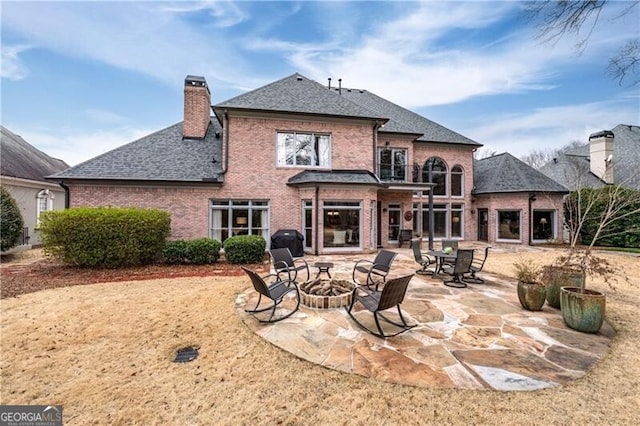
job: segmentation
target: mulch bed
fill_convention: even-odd
[[[117,269],[70,267],[50,259],[44,259],[28,264],[4,265],[0,268],[0,299],[8,298],[41,290],[55,288],[106,282],[115,282],[171,278],[219,276],[240,276],[245,274],[238,265],[221,262],[209,265],[177,265],[155,264]],[[267,271],[269,266],[264,264],[243,265],[262,273]]]

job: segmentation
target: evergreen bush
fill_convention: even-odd
[[[225,256],[228,262],[234,264],[238,264],[257,263],[262,261],[265,255],[266,243],[265,239],[261,236],[255,235],[242,235],[230,237],[224,241],[224,246]]]
[[[15,200],[6,188],[0,185],[0,251],[5,251],[17,245],[23,232],[24,222],[19,208]]]
[[[172,264],[209,264],[217,262],[220,256],[221,243],[217,240],[206,238],[200,238],[192,240],[180,240],[168,241],[165,245],[163,252],[165,262]]]
[[[68,264],[86,267],[108,267],[113,268],[146,264],[151,262],[162,252],[166,239],[170,233],[170,216],[168,212],[156,209],[128,208],[112,208],[108,207],[88,208],[83,207],[59,211],[46,212],[42,215],[40,227],[44,252],[53,256]]]

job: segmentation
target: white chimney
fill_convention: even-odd
[[[615,159],[613,155],[614,135],[612,131],[602,131],[593,134],[589,137],[590,155],[590,168],[591,172],[607,184],[613,184],[613,170]]]

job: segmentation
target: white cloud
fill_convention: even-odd
[[[530,111],[524,111],[509,115],[491,116],[477,116],[475,121],[484,124],[471,125],[465,129],[459,129],[463,134],[483,144],[482,151],[498,153],[508,152],[518,157],[529,153],[533,150],[555,150],[577,140],[586,143],[590,134],[603,130],[609,130],[619,124],[635,124],[638,119],[639,109],[634,110],[622,99],[617,100],[541,108]]]
[[[229,15],[223,10],[234,9],[214,2],[201,5],[208,7],[211,25],[203,29],[189,21],[185,14],[168,10],[165,3],[147,2],[87,2],[69,3],[62,7],[60,3],[3,3],[2,25],[19,37],[28,39],[31,44],[54,51],[63,55],[96,60],[111,66],[144,74],[173,85],[182,81],[185,75],[196,72],[224,82],[235,81],[241,74],[247,62],[227,43],[216,41],[223,38],[219,29],[215,29],[216,24],[223,26],[232,24]]]
[[[244,21],[249,18],[248,14],[237,6],[237,4],[231,1],[200,1],[196,2],[173,3],[169,6],[163,6],[162,9],[169,12],[188,13],[208,13],[213,19],[213,24],[218,27],[224,28],[236,25]]]
[[[83,133],[70,129],[48,128],[39,128],[35,129],[31,127],[23,128],[12,126],[11,130],[22,137],[27,142],[52,157],[60,159],[73,166],[133,141],[151,133],[152,129],[145,129],[129,127],[110,128]]]
[[[19,80],[25,78],[28,74],[28,70],[19,57],[20,53],[33,47],[29,45],[18,45],[12,46],[6,45],[2,45],[1,54],[1,77],[13,80]]]

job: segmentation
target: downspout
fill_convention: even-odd
[[[535,193],[530,193],[528,199],[528,245],[531,246],[532,244],[532,224],[533,220],[532,219],[532,204],[535,200],[536,202],[536,197]]]
[[[428,244],[429,250],[434,250],[433,241],[433,236],[435,229],[434,222],[433,199],[433,190],[435,186],[431,185],[429,192],[428,200],[429,208],[428,214],[428,218],[429,224],[428,222],[429,231]],[[432,176],[432,170],[433,162],[429,160],[428,167],[428,177],[429,183],[433,185]]]
[[[228,111],[229,110],[225,109],[223,115],[223,125],[224,151],[223,155],[224,155],[223,169],[222,174],[226,174],[228,169],[229,159],[229,124]]]
[[[374,172],[377,177],[377,170],[377,140],[378,140],[377,136],[378,130],[381,126],[381,123],[378,121],[376,121],[373,127],[373,160]]]
[[[69,209],[70,205],[70,194],[69,187],[66,185],[65,185],[63,181],[60,181],[59,184],[64,190],[65,192],[65,209]]]
[[[373,154],[372,152],[374,174],[380,183],[378,174],[377,163],[377,145],[378,137],[377,139],[378,130],[381,126],[380,120],[376,120],[373,126]],[[376,214],[376,220],[378,223],[370,223],[370,228],[374,230],[375,235],[375,243],[377,247],[381,241],[381,235],[378,235],[379,226],[377,226],[381,219],[381,214]],[[376,205],[378,200],[377,193],[376,194]],[[370,216],[370,222],[374,219]],[[374,241],[371,241],[370,244],[374,242]],[[381,207],[379,210],[381,211]]]
[[[314,237],[314,255],[318,256],[319,252],[318,248],[319,238],[318,239],[319,231],[319,187],[317,184],[315,187],[315,198],[314,202],[315,212],[315,221],[314,230],[315,228]]]

